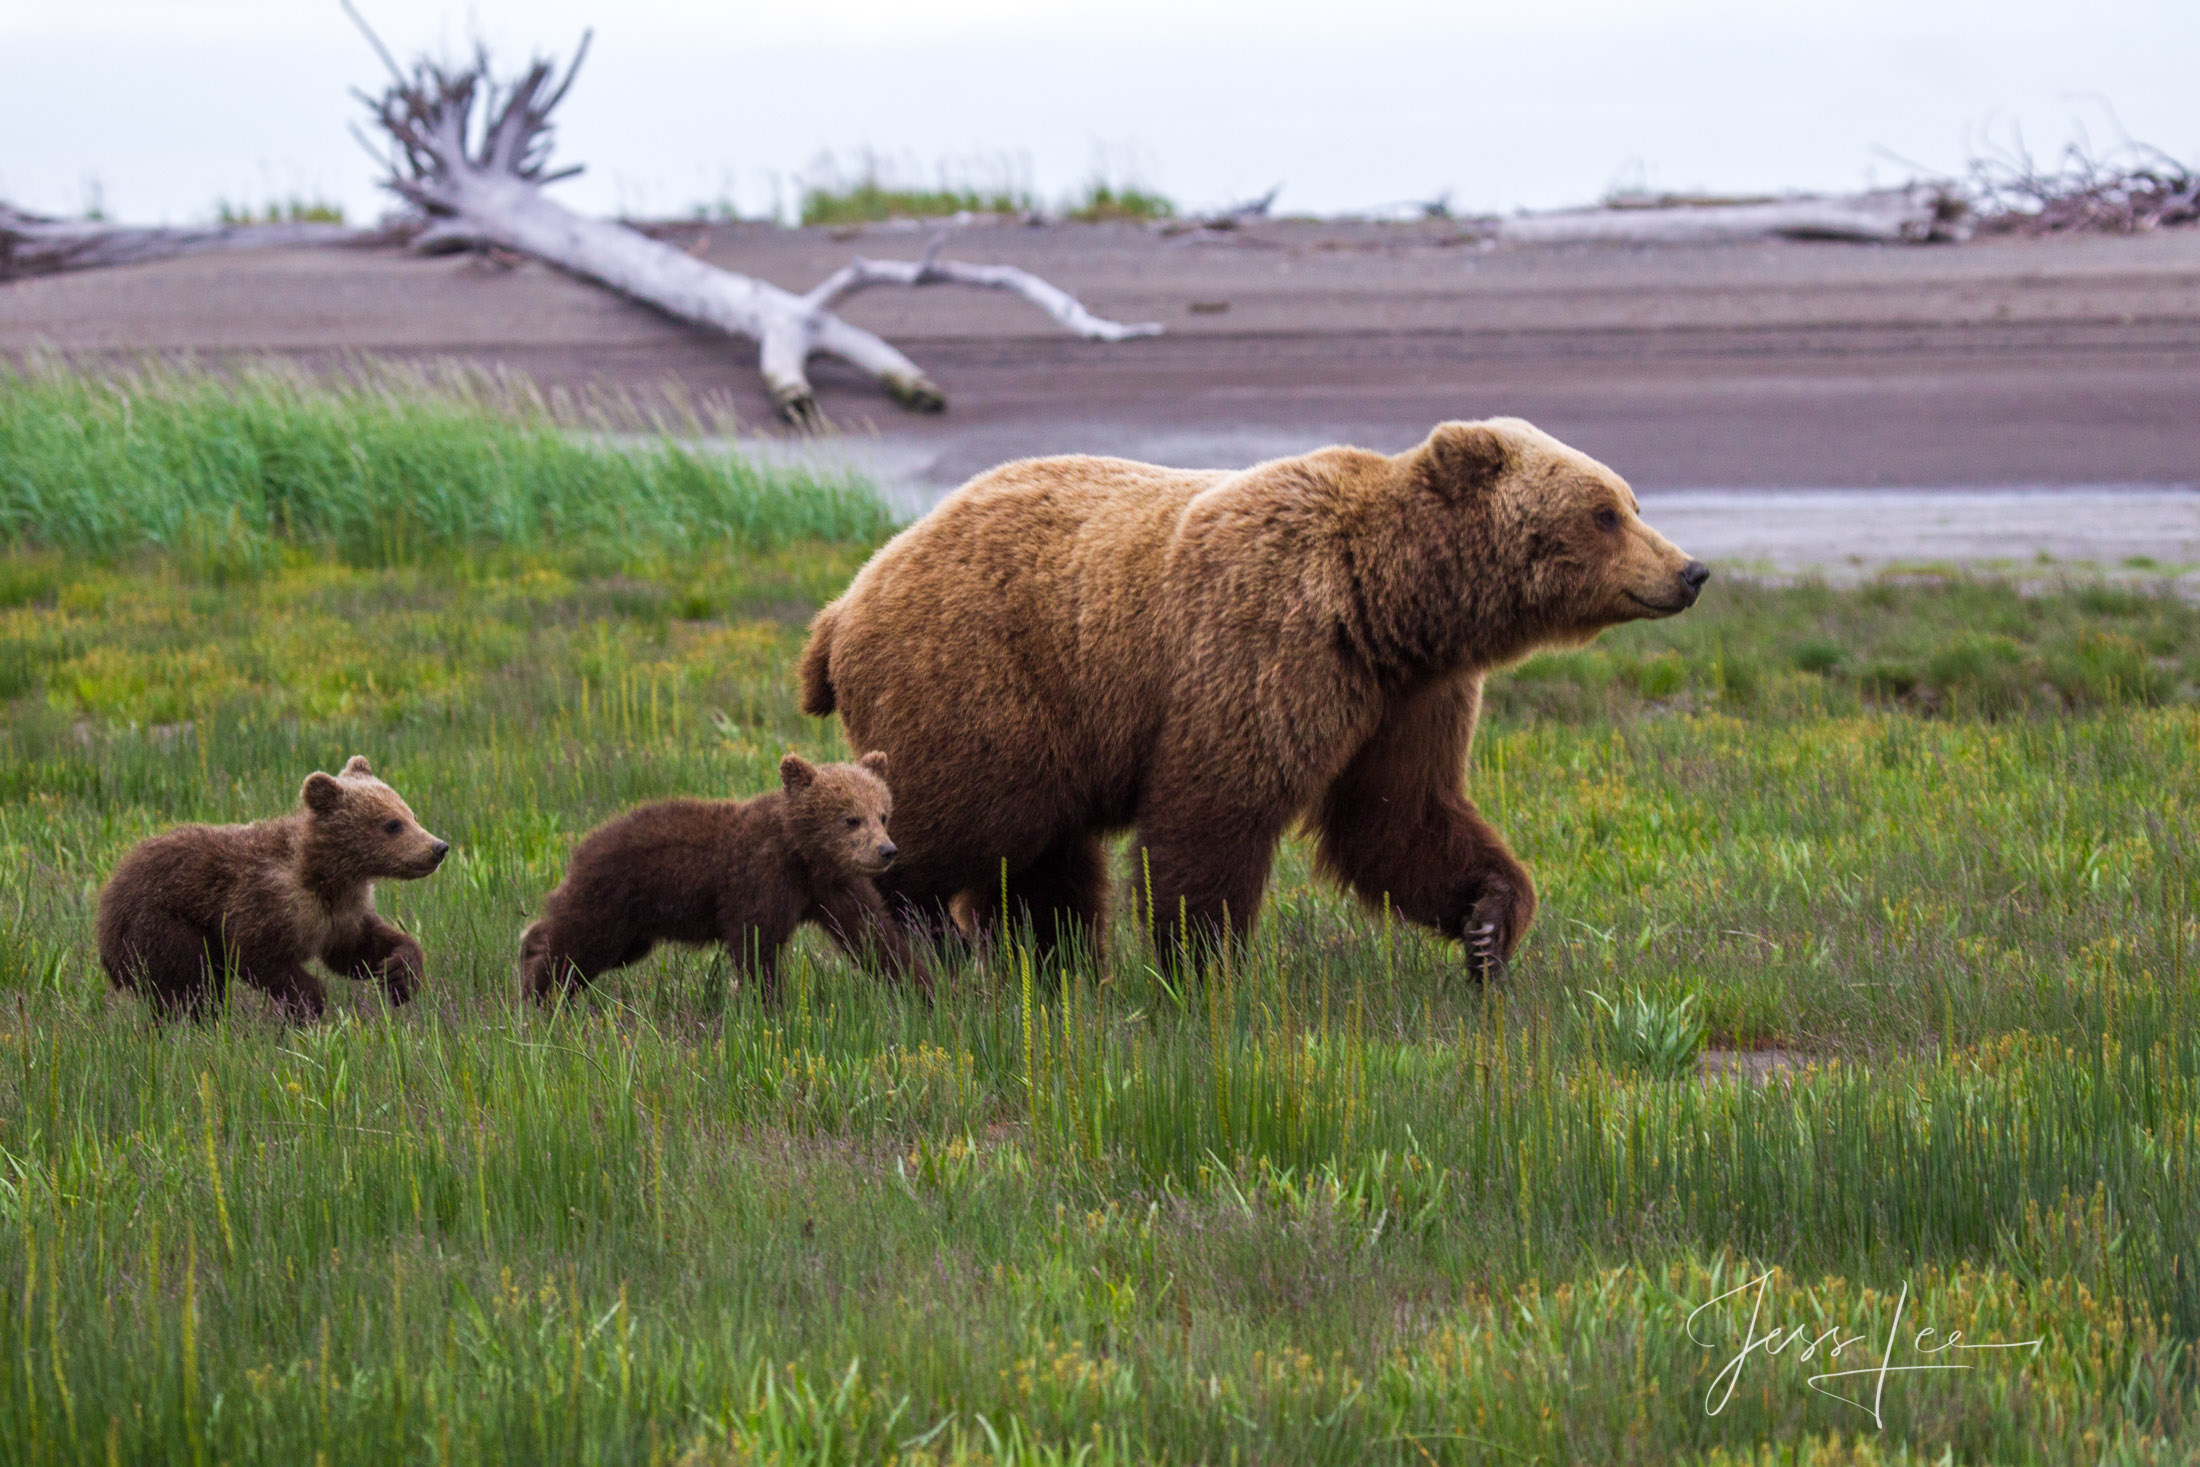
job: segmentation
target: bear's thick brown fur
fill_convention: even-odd
[[[521,935],[520,974],[523,991],[541,1001],[645,957],[660,941],[725,945],[739,969],[756,977],[767,999],[775,992],[778,954],[800,925],[814,921],[848,951],[864,958],[881,948],[893,973],[925,982],[872,882],[898,854],[886,828],[893,800],[884,779],[887,756],[873,753],[858,764],[815,765],[790,753],[781,762],[782,789],[745,800],[677,799],[651,803],[626,812],[586,835],[573,852],[565,878],[545,899],[542,916]]]
[[[355,755],[337,776],[316,772],[304,782],[297,812],[244,826],[183,826],[139,843],[116,867],[100,896],[96,932],[102,963],[116,988],[142,992],[162,1015],[206,1016],[219,1004],[230,972],[270,995],[292,1017],[319,1017],[326,1008],[325,991],[305,965],[314,958],[345,978],[379,980],[392,1004],[406,1003],[425,976],[421,944],[373,910],[374,880],[422,878],[438,868],[450,847],[423,829],[404,800]]]
[[[1171,943],[1180,905],[1206,939],[1254,922],[1278,839],[1302,817],[1318,832],[1322,867],[1368,899],[1469,944],[1482,971],[1510,956],[1533,916],[1534,892],[1526,871],[1466,797],[1462,783],[1485,673],[1548,644],[1577,644],[1622,621],[1675,614],[1693,604],[1708,571],[1642,523],[1632,491],[1613,471],[1517,419],[1440,424],[1423,443],[1395,457],[1339,446],[1238,471],[1184,471],[1097,457],[1016,461],[972,480],[879,551],[814,623],[801,668],[803,707],[817,715],[838,711],[852,747],[892,755],[904,856],[880,888],[934,922],[947,911],[997,921],[1004,866],[1009,897],[1043,944],[1069,936],[1096,941],[1108,884],[1103,835],[1134,826],[1133,889],[1149,863],[1157,927]]]

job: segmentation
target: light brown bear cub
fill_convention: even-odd
[[[161,1015],[207,1016],[220,1004],[230,972],[268,993],[290,1017],[317,1018],[327,1007],[322,985],[305,965],[315,958],[343,977],[379,980],[392,1004],[407,1003],[425,975],[421,945],[373,910],[374,880],[423,878],[439,867],[450,846],[422,828],[403,798],[372,774],[367,759],[355,755],[336,776],[316,771],[303,783],[300,808],[292,814],[245,825],[180,827],[139,843],[118,864],[100,896],[96,931],[101,960],[115,988],[141,992]]]
[[[755,977],[768,1000],[775,991],[778,955],[802,923],[818,923],[841,947],[862,958],[882,952],[892,972],[927,986],[873,884],[898,853],[886,829],[891,810],[884,754],[871,754],[857,764],[815,765],[791,753],[780,762],[782,788],[747,800],[673,799],[635,807],[588,834],[575,849],[564,880],[545,899],[542,916],[521,935],[520,980],[526,994],[542,1001],[644,957],[660,942],[725,945],[738,969]]]

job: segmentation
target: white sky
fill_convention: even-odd
[[[1586,202],[1618,181],[1668,188],[1853,187],[1906,174],[1878,150],[1953,170],[1981,137],[2017,126],[2044,153],[2082,123],[2104,138],[2121,126],[2188,159],[2200,158],[2199,5],[2195,0],[1870,0],[1809,4],[1764,0],[1553,0],[1506,5],[1434,0],[1057,0],[807,0],[769,5],[670,0],[359,0],[394,51],[457,54],[479,33],[510,63],[539,48],[567,54],[584,26],[597,30],[593,54],[561,116],[560,157],[589,165],[560,195],[582,209],[672,212],[719,197],[761,212],[828,148],[847,161],[869,148],[927,177],[944,161],[966,175],[1014,177],[1051,196],[1068,192],[1104,163],[1197,206],[1284,187],[1279,208],[1326,212],[1451,194],[1458,209],[1489,210]],[[371,164],[345,130],[360,111],[347,89],[378,85],[377,62],[332,0],[0,0],[0,197],[35,210],[77,212],[95,184],[113,217],[181,221],[209,216],[217,200],[326,197],[369,219],[384,207]]]

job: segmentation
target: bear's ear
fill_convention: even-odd
[[[1437,496],[1451,502],[1460,502],[1486,491],[1510,466],[1510,448],[1501,432],[1485,423],[1449,422],[1439,425],[1422,446],[1419,466],[1423,480]]]
[[[337,809],[344,801],[344,789],[336,778],[318,770],[305,780],[301,793],[305,805],[316,814],[326,815]]]
[[[783,787],[790,791],[801,790],[815,781],[817,772],[812,764],[797,754],[789,753],[783,757],[779,767]]]
[[[863,755],[857,763],[876,777],[885,778],[888,766],[888,754],[880,749]]]
[[[342,777],[371,776],[372,770],[366,757],[362,755],[355,755],[350,758],[341,771]]]

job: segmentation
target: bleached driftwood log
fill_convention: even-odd
[[[1699,243],[1762,238],[1818,239],[1897,243],[1962,239],[1969,234],[1968,207],[1960,195],[1949,189],[1922,185],[1850,195],[1806,196],[1737,203],[1639,204],[1502,217],[1476,222],[1498,241],[1526,243]]]
[[[30,214],[0,203],[0,280],[73,270],[142,263],[191,253],[353,242],[369,233],[333,223],[296,222],[180,227],[137,227],[92,220],[61,220]]]
[[[1160,332],[1159,324],[1127,325],[1098,318],[1060,288],[1015,267],[940,261],[935,250],[916,262],[855,260],[804,295],[713,266],[622,224],[578,215],[544,196],[543,185],[578,172],[578,166],[549,171],[550,115],[568,90],[587,51],[586,37],[562,80],[554,80],[554,64],[539,60],[507,86],[492,80],[485,51],[459,71],[419,61],[408,77],[368,31],[393,80],[380,98],[360,94],[393,144],[385,185],[429,216],[430,224],[413,242],[423,250],[495,246],[526,254],[621,292],[676,317],[757,341],[761,375],[782,417],[802,426],[821,421],[805,363],[817,352],[839,357],[875,378],[900,403],[925,412],[943,409],[946,397],[915,363],[879,336],[843,321],[830,307],[870,285],[949,283],[1008,290],[1038,305],[1066,328],[1087,339],[1111,341]],[[477,96],[483,99],[484,122],[476,138],[473,119]]]

